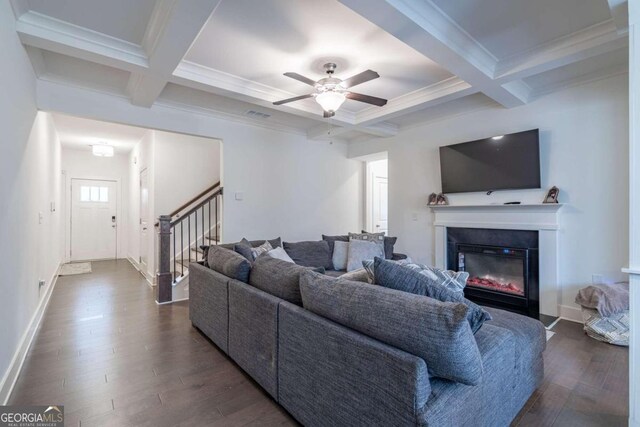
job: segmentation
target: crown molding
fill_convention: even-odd
[[[155,5],[145,31],[142,42],[142,46],[146,53],[149,57],[153,54],[172,14],[174,7],[176,6],[177,0],[158,0]]]
[[[626,74],[628,74],[629,68],[625,65],[616,66],[608,68],[595,73],[590,73],[586,75],[564,80],[559,82],[556,82],[533,89],[530,96],[531,101],[552,93],[555,92],[590,83]]]
[[[498,83],[505,83],[537,74],[623,47],[628,44],[627,31],[618,31],[611,18],[609,19],[568,35],[564,36],[502,60],[497,64],[495,78]]]
[[[94,62],[123,70],[135,72],[145,72],[148,68],[148,58],[141,46],[116,38],[31,11],[21,16],[16,23],[16,30],[22,42],[27,45]]]
[[[375,107],[368,108],[356,114],[356,123],[359,125],[366,125],[375,122],[389,119],[415,111],[443,103],[478,92],[471,85],[457,77],[454,76],[431,85],[400,96],[390,100],[383,108]]]

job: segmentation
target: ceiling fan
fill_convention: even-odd
[[[325,63],[324,68],[328,76],[317,81],[314,81],[297,73],[291,72],[284,73],[284,75],[314,87],[316,92],[279,101],[273,102],[274,106],[309,98],[315,98],[316,102],[323,108],[325,118],[332,117],[346,99],[350,99],[378,106],[384,106],[387,102],[387,100],[380,98],[348,91],[349,88],[380,77],[378,73],[370,69],[344,80],[334,77],[333,75],[337,66],[333,63]]]

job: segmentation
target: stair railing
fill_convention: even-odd
[[[204,253],[199,247],[219,243],[223,189],[219,184],[200,194],[170,215],[160,216],[157,224],[158,234],[158,264],[156,298],[158,303],[171,302],[173,286],[180,282],[187,275],[189,263],[202,260]]]

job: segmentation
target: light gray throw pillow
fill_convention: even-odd
[[[384,247],[374,242],[366,240],[351,240],[349,243],[348,257],[346,270],[349,272],[362,268],[362,262],[366,260],[370,260],[376,257],[384,257]]]
[[[334,270],[338,271],[347,270],[348,255],[349,247],[349,242],[335,241],[334,246],[332,259],[333,265]]]
[[[292,263],[294,263],[293,259],[291,259],[285,250],[281,247],[278,247],[268,251],[263,255],[267,256],[287,262]]]
[[[305,271],[300,277],[300,291],[304,308],[312,312],[385,343],[401,349],[421,358],[425,361],[430,375],[470,385],[476,385],[480,383],[483,373],[481,356],[474,336],[466,318],[468,309],[463,303],[443,302],[431,298],[362,283],[331,279],[321,275]]]

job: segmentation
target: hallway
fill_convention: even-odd
[[[169,426],[178,425],[289,425],[294,423],[284,411],[227,357],[191,326],[188,315],[188,301],[159,307],[154,301],[153,291],[127,260],[92,262],[93,273],[59,277],[40,329],[37,334],[11,398],[10,404],[64,405],[66,426],[127,425]]]

